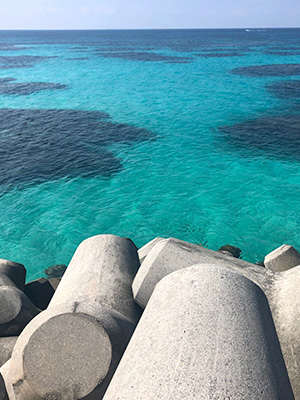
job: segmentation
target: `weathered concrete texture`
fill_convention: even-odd
[[[158,283],[105,395],[104,400],[141,400],[150,399],[175,400],[206,399],[257,400],[290,400],[294,399],[267,300],[261,289],[251,281],[229,269],[214,265],[198,265],[177,271],[165,277]]]
[[[0,369],[0,375],[1,375],[4,382],[5,388],[6,393],[7,393],[9,400],[15,400],[15,398],[13,390],[10,379],[10,367],[11,359],[9,359]]]
[[[78,304],[75,311],[73,305],[60,305],[49,308],[41,313],[25,328],[16,344],[11,358],[9,378],[16,399],[38,400],[43,399],[81,399],[97,389],[90,398],[95,399],[101,399],[128,341],[133,330],[133,326],[122,316],[99,307],[91,307],[84,304]],[[127,323],[127,329],[123,328]]]
[[[142,247],[138,250],[138,254],[140,261],[141,265],[142,263],[152,248],[161,240],[163,240],[163,238],[159,237],[156,238],[147,243]]]
[[[0,400],[9,400],[5,385],[2,375],[0,373]]]
[[[299,377],[300,359],[300,266],[281,273],[276,274],[276,278],[272,286],[269,299],[276,328],[290,379],[294,394],[296,400],[300,400],[300,381]]]
[[[61,280],[61,278],[51,278],[49,279],[48,280],[48,281],[51,285],[53,287],[54,291],[56,290]]]
[[[23,291],[24,289],[25,282],[26,276],[26,271],[25,267],[21,264],[9,260],[1,259],[0,260],[0,274],[4,274],[6,276],[13,282],[16,287]]]
[[[13,349],[18,338],[17,336],[14,336],[10,337],[0,337],[0,367],[3,365],[10,359]]]
[[[28,324],[20,336],[15,346],[9,367],[9,373],[4,374],[8,392],[13,390],[15,400],[42,400],[57,399],[62,400],[79,399],[100,400],[103,395],[132,334],[141,311],[132,299],[131,286],[133,277],[139,266],[139,261],[136,248],[130,240],[110,235],[100,235],[88,239],[81,243],[74,255],[47,309]]]
[[[35,306],[42,310],[45,310],[50,302],[53,296],[55,291],[50,281],[44,278],[40,278],[30,282],[25,285],[24,292],[27,296],[32,302]]]
[[[0,273],[0,336],[4,337],[7,336],[13,336],[18,335],[32,318],[40,312],[31,302],[23,292],[14,285],[10,278],[2,273]]]
[[[206,264],[217,263],[221,266],[230,267],[252,280],[264,289],[269,286],[269,281],[273,275],[271,271],[266,271],[259,266],[255,265],[222,253],[209,250],[201,246],[192,244],[173,238],[163,239],[157,241],[147,255],[137,273],[132,286],[135,301],[142,307],[145,307],[157,283],[165,276],[174,271],[197,264]]]
[[[50,303],[51,306],[63,303],[67,304],[76,302],[97,303],[103,307],[113,309],[132,321],[136,323],[140,316],[141,310],[133,300],[131,287],[133,279],[140,265],[136,247],[131,240],[111,235],[98,235],[87,239],[80,244],[75,253]]]
[[[289,245],[284,244],[270,253],[265,257],[264,262],[265,267],[275,272],[285,271],[298,265],[300,265],[300,255],[298,251],[293,247]]]

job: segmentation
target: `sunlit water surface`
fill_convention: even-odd
[[[263,259],[264,255],[283,243],[288,243],[300,248],[300,30],[283,30],[258,31],[230,30],[126,31],[0,32],[0,210],[0,257],[24,263],[28,271],[28,280],[38,277],[47,266],[60,263],[68,263],[79,243],[89,236],[106,233],[130,237],[138,247],[157,236],[175,237],[215,249],[228,242],[243,249],[243,259],[254,262]]]

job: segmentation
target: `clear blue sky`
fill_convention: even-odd
[[[142,28],[227,28],[250,27],[300,27],[300,0],[0,0],[0,29],[123,29]]]

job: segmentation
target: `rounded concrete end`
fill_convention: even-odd
[[[13,287],[1,287],[0,290],[0,325],[6,324],[14,320],[18,316],[21,311],[22,307],[22,301],[18,291]]]
[[[80,399],[93,391],[106,376],[109,370],[112,357],[112,346],[109,336],[101,324],[90,316],[83,314],[67,313],[52,317],[40,326],[31,336],[24,350],[23,359],[23,369],[24,379],[36,398],[47,399],[51,398],[68,399]]]
[[[18,263],[13,261],[2,259],[0,259],[0,273],[5,275],[21,290],[25,289],[24,288],[26,275],[26,270],[23,264]]]

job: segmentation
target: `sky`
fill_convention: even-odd
[[[300,27],[300,0],[0,0],[0,29],[157,29],[180,28],[234,28],[277,27]]]

